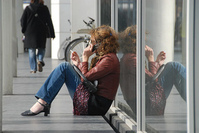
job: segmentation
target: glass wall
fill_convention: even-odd
[[[118,31],[120,32],[124,30],[129,26],[137,24],[136,23],[136,0],[118,0]]]
[[[143,127],[136,130],[140,131],[144,130],[149,133],[160,132],[186,133],[187,132],[194,131],[192,125],[194,125],[194,109],[193,107],[195,102],[193,97],[195,91],[193,86],[194,82],[192,80],[194,75],[194,62],[195,56],[199,53],[193,53],[195,48],[193,34],[194,30],[193,23],[197,23],[193,21],[194,11],[194,2],[198,3],[198,1],[172,0],[148,0],[144,1],[128,0],[110,0],[105,3],[105,0],[101,0],[101,24],[114,24],[115,29],[119,34],[120,51],[117,53],[120,61],[120,83],[116,100],[115,105],[123,111],[135,121],[138,127]],[[186,68],[188,72],[186,74]],[[113,18],[113,13],[115,17]],[[185,77],[190,77],[189,79]]]
[[[100,3],[101,7],[100,5],[101,9],[101,14],[100,12],[101,16],[100,14],[101,18],[100,20],[101,22],[100,21],[101,25],[110,25],[111,27],[111,0],[101,0]]]
[[[119,55],[120,65],[120,83],[118,97],[118,107],[120,108],[126,113],[130,116],[136,121],[136,70],[136,55],[135,57],[136,51],[136,31],[135,33],[136,28],[135,23],[136,25],[136,0],[118,0],[118,26],[119,36],[120,50],[118,54]]]
[[[186,87],[186,48],[185,37],[186,18],[184,18],[186,11],[186,4],[183,0],[169,1],[164,1],[146,0],[145,9],[143,9],[145,16],[142,23],[142,28],[145,28],[145,38],[142,38],[145,43],[144,48],[145,60],[141,67],[145,69],[145,89],[145,95],[141,95],[141,100],[145,100],[145,107],[146,113],[145,117],[146,125],[146,130],[148,133],[153,132],[187,132],[187,120]],[[137,84],[139,84],[137,80],[137,61],[142,57],[137,57],[137,37],[136,37],[138,28],[136,25],[136,1],[132,0],[118,0],[118,25],[120,48],[119,56],[120,58],[120,90],[118,96],[118,107],[130,116],[137,122],[137,99]],[[157,75],[160,71],[161,75]],[[138,32],[141,34],[142,30]]]
[[[148,0],[146,3],[146,15],[145,19],[146,23],[146,30],[148,34],[146,36],[145,51],[145,55],[148,63],[147,68],[145,71],[145,78],[147,82],[152,80],[152,76],[153,78],[156,73],[160,73],[158,70],[162,64],[164,66],[163,70],[158,78],[156,78],[154,83],[149,83],[149,85],[145,87],[146,93],[146,123],[153,129],[160,132],[187,132],[187,120],[186,87],[186,66],[185,62],[186,56],[185,45],[185,29],[186,25],[184,25],[186,22],[184,15],[186,8],[184,8],[185,2],[180,0],[174,1],[164,1],[160,2],[152,0]]]

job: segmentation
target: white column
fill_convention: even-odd
[[[46,45],[46,50],[45,57],[51,57],[51,39],[49,38],[47,38]],[[44,3],[48,8],[51,14],[51,0],[44,0]]]
[[[2,132],[2,100],[3,102],[2,95],[2,91],[3,93],[2,88],[2,30],[0,30],[0,132]],[[2,19],[3,21],[2,16],[2,1],[0,1],[0,29],[2,29]]]
[[[12,56],[13,58],[12,49],[13,51],[12,44],[13,44],[12,41],[13,38],[12,37],[13,34],[12,33],[12,0],[2,0],[2,21],[2,41],[2,66],[3,71],[2,73],[3,83],[2,81],[3,89],[3,94],[12,94],[13,82],[13,71],[12,73],[13,67],[13,63]]]
[[[23,34],[22,35],[21,28],[20,20],[23,13],[23,0],[17,0],[15,3],[16,8],[15,11],[16,13],[16,17],[15,21],[16,19],[16,24],[15,24],[17,32],[17,36],[18,48],[18,53],[24,53],[24,44],[23,44],[21,39]]]
[[[18,48],[17,33],[16,18],[16,5],[17,1],[16,0],[12,0],[12,9],[11,7],[12,11],[12,15],[11,13],[12,17],[12,24],[11,29],[12,27],[11,31],[12,29],[12,57],[13,57],[12,59],[13,75],[15,78],[17,75],[17,62]]]
[[[174,57],[173,52],[174,54],[174,36],[175,16],[175,1],[173,0],[146,0],[146,32],[148,32],[147,36],[146,34],[147,39],[146,44],[153,48],[154,50],[155,60],[160,51],[165,51],[167,57],[165,62],[172,61]]]
[[[71,5],[71,1],[69,0],[64,0],[60,1],[56,0],[51,0],[51,10],[52,20],[54,25],[55,33],[56,38],[53,41],[52,39],[51,56],[53,59],[57,59],[57,53],[61,44],[66,38],[70,36],[71,32],[71,26],[69,22],[67,21],[70,20],[71,22],[70,16],[71,18],[71,9],[70,11]],[[79,17],[84,13],[78,10],[76,11],[80,13],[80,16],[76,16]]]

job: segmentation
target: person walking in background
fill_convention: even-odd
[[[30,73],[36,73],[37,69],[40,73],[41,72],[43,71],[43,67],[45,64],[43,60],[45,54],[46,42],[46,38],[55,38],[55,34],[53,25],[48,7],[44,5],[44,1],[42,0],[31,0],[30,3],[30,5],[26,7],[22,15],[21,20],[22,33],[25,35],[24,46],[24,47],[28,49],[29,55],[29,61],[31,70]],[[36,53],[36,49],[38,50],[37,55]],[[38,59],[38,63],[37,61]]]

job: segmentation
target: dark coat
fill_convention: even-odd
[[[22,15],[21,20],[22,34],[23,32],[25,36],[24,47],[27,48],[46,48],[46,41],[48,31],[51,34],[49,38],[55,38],[55,34],[54,29],[48,7],[42,4],[30,4],[31,8],[27,6],[24,11]],[[46,30],[48,29],[47,26],[48,24],[49,30],[50,31]],[[38,16],[36,15],[34,14],[38,14]]]

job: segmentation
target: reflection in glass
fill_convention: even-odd
[[[154,60],[154,54],[153,49],[149,46],[145,45],[145,55],[147,59],[145,70],[145,82],[150,84],[146,88],[146,115],[163,115],[166,103],[166,99],[167,99],[171,91],[173,86],[175,86],[179,93],[182,98],[186,101],[186,70],[184,66],[178,62],[169,62],[164,65],[166,57],[166,52],[162,51],[158,54],[156,60]],[[137,61],[136,52],[136,26],[131,26],[126,28],[127,29],[120,33],[120,49],[123,55],[120,61],[120,85],[122,92],[123,96],[127,103],[136,115],[136,59]],[[154,78],[157,73],[159,69],[162,65],[164,66],[162,71],[157,78],[157,77],[152,82],[152,78]]]
[[[118,31],[120,31],[120,32],[126,29],[126,27],[133,25],[137,24],[136,23],[136,0],[118,0]]]
[[[111,26],[111,0],[101,0],[101,7],[100,5],[101,9],[101,25],[107,25]]]
[[[118,0],[118,31],[121,32],[125,30],[128,26],[135,25],[136,23],[136,0]],[[130,101],[128,102],[130,105],[134,104],[135,105],[136,96],[134,99],[133,95],[134,96],[136,92],[129,93],[125,93],[129,91],[124,92],[126,91],[119,89],[118,98],[118,107],[120,108],[130,116],[134,119],[136,120],[136,114],[131,110],[137,110],[132,108],[130,108],[126,101]],[[133,81],[134,83],[135,79],[135,75],[131,74],[126,77],[126,73],[123,78],[122,76],[121,78],[125,80],[126,79],[130,81],[130,84],[131,86]],[[120,59],[123,55],[124,54],[120,51],[118,54],[118,56]],[[130,88],[130,91],[130,92],[133,91],[135,90],[130,87],[127,87],[128,88]],[[130,86],[127,84],[127,85],[123,84],[126,86]],[[126,95],[124,98],[123,94]],[[133,107],[135,107],[134,106],[130,106]],[[124,70],[126,69],[121,69]],[[135,100],[130,100],[133,99]],[[126,87],[122,87],[125,88]]]
[[[145,39],[145,52],[146,60],[144,64],[145,66],[145,81],[146,85],[145,89],[146,111],[146,122],[151,129],[155,129],[155,131],[172,132],[187,132],[186,95],[186,74],[185,61],[186,57],[185,48],[185,25],[186,21],[185,16],[186,4],[184,0],[168,1],[162,1],[148,0],[146,4],[146,12],[145,25],[147,34]],[[118,99],[118,107],[124,111],[136,121],[137,111],[136,101],[137,97],[136,88],[136,61],[141,57],[136,57],[136,21],[133,21],[136,13],[136,1],[130,0],[118,0],[118,25],[120,48],[119,56],[120,60],[120,89]],[[164,67],[158,77],[151,83],[152,80],[158,72],[164,63]]]
[[[136,98],[137,100],[136,93],[136,26],[133,26],[129,27],[123,32],[119,34],[120,51],[124,54],[123,55],[120,61],[120,85],[123,96],[124,99],[129,106],[132,110],[132,116],[135,121],[136,121]]]
[[[185,28],[184,23],[186,23],[186,19],[182,18],[187,15],[183,13],[186,8],[181,5],[185,2],[180,0],[172,1],[165,1],[159,2],[161,1],[148,0],[146,3],[145,29],[149,33],[146,37],[146,44],[153,50],[155,62],[158,54],[163,50],[166,54],[166,59],[164,60],[165,68],[161,74],[157,81],[161,86],[163,88],[166,99],[166,104],[163,115],[155,116],[146,116],[146,123],[156,130],[160,132],[174,132],[172,133],[181,132],[188,132],[186,127],[187,123],[186,104],[187,106],[186,99],[186,68],[182,65],[185,65],[184,59],[186,58],[184,42],[183,36],[184,38]],[[151,76],[146,75],[146,80]],[[154,99],[158,99],[155,96]],[[149,88],[145,88],[146,90]],[[150,66],[149,69],[150,72]],[[151,102],[151,100],[148,101]]]

